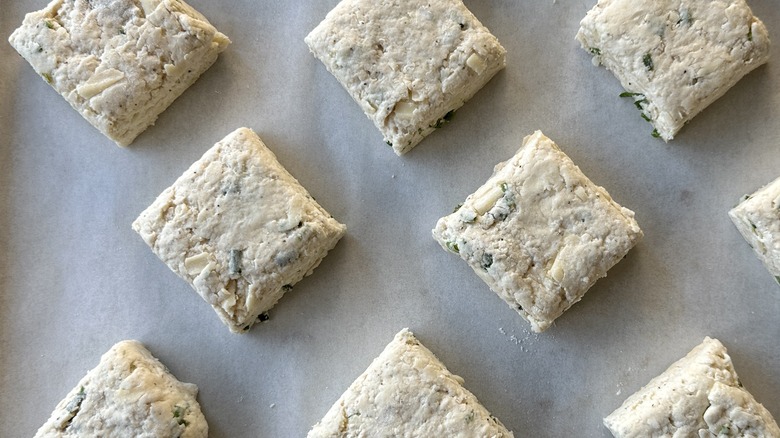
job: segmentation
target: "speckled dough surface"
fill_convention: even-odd
[[[625,401],[621,407],[604,419],[604,423],[617,438],[699,437],[703,438],[730,437],[780,438],[780,429],[771,415],[741,384],[726,349],[718,340],[707,337],[703,342]]]
[[[505,66],[505,51],[498,41],[459,0],[342,0],[305,39],[312,53],[320,59],[374,123],[398,155],[406,153],[447,120],[447,115],[461,106]]]
[[[230,42],[226,36],[216,30],[203,16],[181,0],[55,0],[42,10],[27,14],[22,25],[10,36],[9,41],[40,75],[97,129],[121,146],[126,146],[155,121],[158,116],[211,65]]]
[[[523,145],[513,158],[496,166],[493,175],[453,213],[440,219],[432,233],[443,248],[460,255],[490,287],[495,292],[529,322],[536,333],[545,330],[567,309],[582,298],[586,291],[629,251],[643,235],[632,211],[617,204],[603,188],[592,183],[552,140],[538,131],[524,139]]]
[[[322,420],[308,433],[307,438],[397,437],[510,438],[514,435],[509,431],[479,403],[475,396],[463,387],[463,379],[449,372],[443,364],[407,330],[403,329],[330,409]]]
[[[599,0],[598,4],[583,19],[577,37],[582,46],[593,55],[594,64],[601,64],[614,73],[643,116],[655,126],[654,134],[668,142],[693,117],[721,96],[745,75],[769,59],[769,41],[766,26],[752,12],[744,0]]]
[[[255,133],[248,128],[240,128],[227,136],[208,151],[170,187],[163,192],[133,223],[133,227],[161,260],[186,281],[211,305],[225,324],[234,332],[246,331],[296,283],[313,271],[346,231],[346,227],[334,220],[286,170]]]
[[[36,438],[114,437],[119,438],[204,438],[208,436],[208,426],[196,398],[198,388],[193,384],[179,382],[143,345],[135,341],[123,341],[118,343],[102,356],[101,360],[57,406],[49,419],[37,432]]]
[[[780,285],[780,177],[747,197],[743,201],[729,212],[729,216],[739,231],[753,249],[759,258]]]

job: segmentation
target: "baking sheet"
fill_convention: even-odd
[[[743,383],[777,418],[780,413],[780,290],[725,215],[739,198],[780,175],[780,53],[774,44],[770,63],[754,71],[684,128],[670,145],[654,138],[613,75],[595,66],[574,40],[579,21],[596,1],[465,1],[508,50],[508,66],[456,114],[454,120],[400,159],[384,144],[379,133],[325,68],[310,55],[302,39],[338,1],[235,1],[227,3],[192,0],[191,4],[234,41],[221,58],[128,149],[120,149],[84,121],[4,41],[0,43],[0,411],[2,436],[32,436],[54,407],[116,341],[132,338],[142,341],[179,379],[199,385],[199,398],[213,437],[302,437],[402,327],[409,327],[516,436],[610,436],[600,421],[627,397],[708,335],[719,338],[728,348]],[[156,196],[218,140],[239,126],[254,128],[289,170],[335,218],[348,225],[348,233],[312,275],[294,287],[271,312],[271,320],[242,335],[230,334],[207,304],[156,258],[129,225]],[[594,182],[604,186],[620,204],[634,210],[646,237],[547,332],[537,335],[458,258],[440,249],[429,234],[435,223],[490,176],[493,165],[512,156],[524,136],[539,128],[557,142]],[[44,7],[46,1],[1,0],[0,33],[5,41],[27,12]],[[776,0],[751,0],[750,5],[778,40],[780,13]]]

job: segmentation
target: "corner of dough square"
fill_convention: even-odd
[[[451,214],[439,220],[432,234],[443,248],[460,256],[488,286],[530,323],[534,332],[544,331],[567,309],[582,298],[586,291],[614,265],[624,257],[643,235],[631,211],[617,204],[604,189],[592,183],[552,140],[538,131],[524,139],[522,146],[511,159],[496,166],[490,179]]]
[[[308,433],[307,438],[344,437],[473,437],[510,438],[514,436],[501,422],[490,414],[468,390],[463,387],[463,379],[449,372],[433,353],[421,344],[408,329],[402,329],[361,376],[357,378],[331,408],[320,422]]]
[[[102,356],[100,363],[79,382],[56,407],[47,421],[36,433],[35,438],[74,437],[115,437],[204,438],[208,436],[208,425],[196,398],[198,390],[197,385],[179,382],[143,345],[136,341],[123,341],[118,343]]]
[[[91,124],[120,146],[126,146],[156,120],[158,116],[204,72],[214,63],[218,55],[230,44],[230,40],[211,25],[205,17],[181,0],[54,0],[43,9],[26,15],[22,25],[9,37],[9,42],[29,64]]]
[[[505,50],[498,41],[459,0],[400,0],[342,0],[305,39],[310,50],[336,78],[374,123],[396,154],[401,155],[409,151],[426,136],[449,120],[452,112],[459,108],[505,66]]]
[[[644,118],[654,125],[653,135],[667,141],[671,140],[682,127],[701,111],[724,94],[749,72],[768,61],[770,44],[766,27],[753,13],[744,0],[695,1],[672,0],[599,0],[582,21],[576,38],[585,50],[592,54],[594,65],[602,64],[616,76],[626,91],[620,97],[631,97]]]
[[[205,301],[209,303],[232,332],[244,332],[265,315],[292,286],[313,271],[344,234],[347,228],[331,217],[281,164],[255,133],[247,128],[240,128],[227,136],[208,151],[154,201],[131,225],[167,266],[192,286]]]
[[[778,283],[780,285],[780,177],[751,195],[747,195],[740,204],[730,210],[729,215],[734,224]]]
[[[650,381],[647,385],[625,400],[621,407],[604,419],[604,424],[616,438],[681,437],[780,437],[780,429],[770,413],[742,385],[724,346],[716,339],[707,338],[684,357],[673,364],[663,373]]]

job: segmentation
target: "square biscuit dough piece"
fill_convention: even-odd
[[[204,438],[208,436],[208,426],[196,397],[198,390],[197,385],[179,382],[143,345],[136,341],[121,341],[103,355],[98,366],[91,370],[56,407],[51,416],[36,433],[35,438],[92,437]]]
[[[566,309],[582,298],[586,291],[614,265],[624,257],[643,235],[631,211],[617,204],[603,188],[592,183],[552,140],[538,131],[524,139],[523,145],[511,159],[496,166],[493,175],[453,213],[439,220],[432,234],[443,248],[460,255],[489,287],[529,322],[535,332],[545,331]]]
[[[282,165],[254,132],[241,127],[213,146],[143,212],[132,225],[159,258],[172,270],[191,285],[205,301],[211,305],[222,320],[234,332],[246,331],[271,308],[292,286],[314,270],[346,231],[346,227],[332,218]]]
[[[409,151],[426,136],[449,120],[449,115],[468,100],[505,66],[505,50],[496,39],[459,0],[342,0],[304,40],[314,56],[320,59],[374,123],[396,154],[401,155]]]
[[[120,146],[126,146],[156,120],[158,116],[204,72],[215,62],[217,55],[229,45],[229,39],[217,30],[198,12],[181,0],[54,0],[43,9],[26,15],[22,25],[8,38],[11,44],[50,85],[68,101],[87,121]]]
[[[769,55],[769,42],[767,30],[762,22],[754,16],[744,0],[601,0],[583,19],[576,38],[593,56],[594,65],[602,64],[617,77],[626,91],[620,96],[632,96],[644,119],[652,123],[655,129],[652,134],[668,142],[688,122],[701,111],[724,94],[750,71],[767,62]]]
[[[734,224],[778,283],[780,285],[780,178],[777,179],[752,194],[745,197],[743,201],[729,212],[729,216]]]
[[[605,426],[618,438],[703,437],[760,437],[771,438],[780,437],[780,429],[766,408],[758,402],[742,385],[724,346],[718,340],[707,337],[703,342],[626,400],[621,407],[604,419]]]
[[[320,422],[308,433],[307,438],[343,437],[398,437],[509,438],[514,436],[501,422],[490,414],[468,390],[463,387],[463,379],[449,372],[433,353],[421,344],[408,329],[402,329],[361,376],[357,378],[331,408]]]

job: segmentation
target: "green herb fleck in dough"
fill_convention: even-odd
[[[446,245],[449,250],[455,253],[459,253],[459,247],[457,243],[453,242],[446,242]]]
[[[628,91],[620,93],[619,97],[626,97],[645,96],[641,93],[626,92]]]
[[[229,274],[232,276],[240,275],[242,272],[242,260],[243,250],[232,249],[230,253],[228,264]]]
[[[643,58],[643,63],[645,66],[649,71],[653,71],[654,67],[653,61],[650,53],[646,53]]]
[[[641,117],[646,121],[651,122],[652,120],[643,112],[642,114],[641,112]]]
[[[181,407],[177,405],[175,407],[174,405],[173,417],[177,419],[177,423],[180,425],[188,426],[189,424],[190,423],[183,418],[184,414],[184,408]]]
[[[600,49],[595,47],[591,47],[590,49],[589,47],[589,51],[592,55],[599,56],[601,55],[601,51]]]
[[[50,20],[45,20],[45,24],[47,28],[52,29],[54,29],[54,25],[52,21]]]
[[[655,138],[660,138],[660,134],[657,129],[654,129],[652,133],[650,134]]]
[[[492,266],[493,262],[493,257],[490,253],[486,253],[482,255],[481,266],[484,270],[487,270]]]
[[[646,99],[642,98],[642,99],[637,100],[636,99],[634,103],[638,110],[639,109],[641,111],[645,110],[644,109],[642,105],[648,102]]]
[[[393,146],[392,142],[388,140],[389,141],[385,141],[386,144],[391,147]]]
[[[53,79],[50,73],[43,73],[42,76],[49,84],[53,83]]]
[[[730,427],[726,425],[723,425],[720,430],[718,434],[719,436],[722,435],[730,435]]]
[[[776,276],[774,277],[777,283],[780,284],[780,276]]]
[[[506,193],[508,189],[508,184],[506,183],[502,183],[500,187],[503,193]]]
[[[442,127],[447,123],[451,121],[454,115],[455,111],[454,110],[449,112],[445,115],[445,116],[438,120],[435,125],[432,126],[436,129],[438,129]]]

